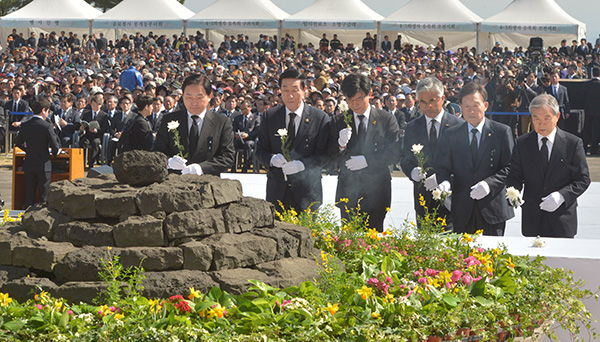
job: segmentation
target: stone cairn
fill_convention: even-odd
[[[0,230],[0,292],[7,292],[19,301],[32,298],[31,291],[40,286],[51,294],[75,302],[90,302],[106,285],[98,276],[102,258],[106,261],[118,254],[124,267],[141,265],[145,270],[142,295],[152,298],[166,298],[175,294],[188,295],[190,286],[206,292],[215,286],[234,294],[247,291],[250,278],[278,287],[298,285],[317,276],[311,231],[307,228],[275,221],[275,207],[264,200],[243,196],[240,181],[222,179],[215,176],[167,175],[167,158],[159,153],[133,151],[118,155],[113,166],[115,174],[53,183],[49,191],[47,204],[30,207],[24,215],[20,225],[12,224]]]

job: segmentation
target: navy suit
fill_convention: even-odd
[[[14,131],[19,130],[11,125],[15,122],[22,122],[27,121],[24,119],[29,117],[18,115],[10,115],[10,112],[30,112],[30,108],[28,102],[22,99],[20,99],[15,108],[14,100],[10,100],[5,103],[4,107],[5,111],[9,117],[8,124],[9,130]]]
[[[236,149],[244,149],[244,163],[243,169],[247,169],[252,161],[253,152],[255,147],[255,141],[258,135],[260,124],[260,117],[250,112],[247,116],[241,115],[238,116],[233,119],[233,126],[234,136],[237,132],[249,134],[245,139],[238,138],[234,140],[234,145]],[[246,119],[244,123],[244,118]]]
[[[297,210],[303,211],[308,208],[317,209],[322,202],[321,169],[327,161],[327,143],[329,135],[329,118],[326,113],[314,107],[308,106],[305,102],[300,124],[290,150],[292,159],[301,161],[305,165],[305,170],[288,176],[286,181],[282,169],[270,166],[270,161],[273,155],[281,153],[281,140],[277,133],[279,129],[286,128],[286,107],[282,105],[269,109],[261,119],[256,153],[259,160],[267,169],[267,179],[266,200],[272,203],[280,210],[279,200],[288,208],[293,207]]]
[[[71,141],[74,134],[76,132],[80,129],[81,121],[80,114],[75,108],[71,107],[64,114],[61,108],[54,112],[50,118],[50,121],[54,124],[57,133],[61,142],[61,147],[68,147],[71,145]],[[58,124],[61,118],[67,122],[66,126],[62,127]]]
[[[558,93],[559,94],[555,95],[553,89],[553,84],[545,88],[545,92],[553,96],[557,99],[559,105],[561,116],[558,122],[558,127],[567,131],[573,134],[577,134],[579,119],[578,115],[574,114],[570,114],[570,105],[567,88],[565,86],[558,84]],[[569,113],[569,118],[566,117]]]
[[[583,91],[584,106],[585,112],[585,121],[583,134],[584,148],[587,150],[589,144],[591,154],[598,154],[599,150],[600,136],[600,78],[594,78],[589,81],[586,84]]]
[[[379,231],[383,231],[383,223],[386,213],[386,209],[390,207],[391,201],[391,177],[389,166],[398,162],[400,158],[399,127],[396,117],[389,112],[371,107],[367,127],[366,136],[362,142],[356,133],[357,129],[352,110],[347,114],[353,117],[351,126],[353,133],[347,146],[344,150],[340,150],[338,143],[339,131],[347,127],[342,114],[335,116],[331,125],[329,141],[329,153],[339,165],[339,173],[336,194],[337,205],[341,210],[342,218],[349,219],[346,209],[356,209],[360,203],[361,211],[369,216],[369,226],[375,228]],[[345,166],[345,162],[353,156],[363,155],[367,162],[367,167],[360,170],[352,171]],[[341,202],[342,197],[348,199],[347,203]]]
[[[582,140],[575,136],[557,128],[557,131],[546,172],[543,171],[541,155],[538,143],[538,137],[536,132],[531,132],[518,138],[512,155],[510,170],[506,184],[520,190],[524,187],[522,211],[522,235],[527,236],[538,236],[572,238],[577,234],[577,198],[587,189],[590,184],[589,172]],[[541,199],[556,190],[564,197],[565,201],[554,213],[540,210]]]
[[[430,143],[426,118],[424,115],[408,123],[406,129],[401,167],[405,175],[410,178],[412,170],[419,165],[411,149],[414,144],[419,144],[423,145],[422,153],[427,159],[424,165],[426,169],[431,168],[431,170],[427,171],[427,175],[430,176],[436,173],[434,166],[441,149],[439,142],[433,150]],[[425,214],[425,210],[419,203],[419,196],[422,195],[429,210],[437,207],[440,203],[433,202],[432,193],[419,183],[415,182],[411,179],[413,182],[414,206],[417,216],[422,218]],[[450,113],[444,111],[441,123],[437,125],[439,131],[438,136],[438,142],[444,136],[449,128],[465,122]],[[438,209],[438,213],[442,216],[448,216],[449,213],[442,204]]]
[[[491,120],[485,119],[478,148],[477,158],[474,164],[470,151],[470,134],[467,122],[449,128],[438,142],[439,150],[435,165],[437,182],[451,181],[452,198],[451,217],[455,232],[475,233],[476,230],[483,229],[485,235],[503,235],[505,222],[514,216],[514,211],[506,199],[505,181],[509,170],[511,154],[514,142],[510,128],[503,124]],[[471,187],[483,180],[487,182],[491,192],[479,200],[470,198]],[[476,226],[472,225],[474,217],[483,219],[483,225]]]
[[[170,121],[175,121],[179,122],[178,132],[184,149],[184,155],[188,155],[187,157],[188,165],[195,163],[200,165],[204,174],[219,175],[229,169],[233,162],[234,153],[233,140],[233,134],[231,122],[228,118],[209,110],[206,112],[199,135],[198,142],[195,154],[190,156],[188,117],[187,111],[182,110],[165,115],[163,118],[155,140],[153,150],[162,152],[169,157],[173,157],[180,152],[175,144],[173,133],[168,130],[167,125]]]
[[[21,128],[16,140],[16,145],[27,153],[23,165],[23,170],[25,173],[25,208],[35,203],[36,190],[38,191],[40,202],[45,202],[47,193],[51,180],[51,160],[49,152],[49,146],[52,150],[52,154],[57,155],[60,144],[59,139],[51,123],[38,117],[34,117],[21,125]]]
[[[93,113],[91,109],[84,109],[81,115],[81,121],[85,121],[89,123],[92,121],[97,121],[100,127],[94,134],[87,127],[81,140],[83,145],[90,148],[88,155],[88,165],[91,169],[100,155],[101,151],[100,149],[104,133],[108,133],[110,128],[110,122],[107,113],[101,110],[97,111],[95,118],[93,118]]]

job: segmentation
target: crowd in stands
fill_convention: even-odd
[[[103,34],[81,35],[65,32],[25,36],[14,28],[0,56],[0,103],[4,112],[0,117],[0,138],[4,141],[5,130],[16,131],[28,115],[12,115],[11,112],[24,113],[29,112],[27,101],[37,94],[42,94],[52,101],[50,119],[55,124],[63,147],[74,146],[74,133],[81,131],[77,144],[89,148],[88,167],[98,162],[103,135],[107,132],[111,136],[106,163],[110,163],[118,148],[118,141],[128,120],[137,112],[136,101],[141,94],[152,97],[152,114],[147,118],[156,134],[163,115],[183,107],[181,85],[188,75],[199,72],[207,75],[212,82],[213,94],[210,108],[237,121],[236,148],[245,149],[245,160],[250,160],[252,148],[243,141],[253,141],[260,123],[260,117],[267,109],[281,104],[278,77],[287,68],[297,68],[309,78],[305,102],[332,115],[340,112],[339,106],[344,97],[340,89],[343,78],[352,73],[366,74],[371,80],[373,87],[372,105],[396,115],[402,134],[407,122],[421,115],[415,97],[416,84],[426,76],[433,76],[443,81],[446,101],[444,109],[460,117],[460,108],[457,99],[460,89],[468,82],[480,82],[490,95],[490,112],[526,112],[531,100],[564,78],[591,78],[593,68],[599,66],[600,40],[593,46],[584,39],[567,44],[565,39],[559,47],[546,47],[537,60],[526,47],[502,47],[497,43],[489,52],[467,47],[450,50],[446,49],[443,37],[431,37],[436,45],[420,46],[403,42],[401,36],[380,38],[367,32],[361,45],[345,44],[334,35],[330,41],[325,33],[319,42],[299,43],[289,34],[282,37],[263,35],[254,43],[243,34],[224,36],[222,41],[207,40],[200,31],[188,36],[146,34],[124,35],[117,41],[108,40]],[[530,130],[530,119],[518,116],[497,116],[497,120],[508,124],[516,137]],[[582,135],[581,126],[571,123],[565,117],[564,129]],[[568,97],[561,105],[569,113]],[[251,114],[255,116],[251,123],[243,118]],[[98,112],[106,115],[97,119]],[[89,125],[96,120],[99,125]]]

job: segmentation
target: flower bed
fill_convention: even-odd
[[[97,305],[71,304],[51,297],[40,288],[27,302],[18,303],[10,298],[10,294],[0,294],[0,341],[335,341],[443,341],[494,341],[542,333],[553,337],[552,329],[559,326],[571,331],[576,339],[588,341],[597,337],[590,329],[590,316],[580,299],[594,295],[572,278],[571,271],[546,267],[540,258],[532,259],[510,255],[501,247],[490,250],[477,247],[476,236],[443,233],[444,221],[431,214],[421,222],[422,229],[416,231],[414,223],[405,223],[401,229],[380,234],[373,230],[364,230],[365,220],[361,215],[354,215],[351,221],[340,224],[335,220],[332,207],[325,207],[317,213],[308,211],[299,215],[292,211],[279,214],[282,220],[310,227],[321,254],[316,256],[321,267],[320,278],[297,287],[277,289],[255,280],[247,293],[234,297],[214,287],[208,294],[191,288],[187,294],[175,294],[167,299],[150,299],[139,296],[139,280],[144,276],[141,268],[123,269],[116,257],[105,261],[101,276],[109,284],[108,291],[96,301]],[[577,323],[581,323],[589,331],[581,332]]]

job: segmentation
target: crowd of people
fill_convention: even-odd
[[[531,115],[494,115],[471,120],[463,101],[468,96],[469,102],[493,112],[527,112],[541,93],[551,94],[557,104],[556,124],[561,131],[583,138],[582,149],[591,154],[598,154],[600,123],[595,114],[581,118],[571,112],[567,89],[558,81],[568,78],[591,78],[600,80],[600,41],[593,47],[584,39],[534,53],[525,47],[503,48],[498,42],[491,51],[480,52],[467,47],[446,51],[443,37],[438,37],[436,45],[420,46],[403,42],[400,34],[392,40],[367,33],[360,47],[341,43],[335,34],[330,42],[325,33],[317,45],[296,43],[293,36],[263,36],[251,43],[246,35],[225,36],[221,42],[206,40],[201,32],[189,36],[125,35],[114,43],[101,34],[80,37],[71,33],[32,34],[26,39],[14,29],[0,58],[0,100],[5,114],[0,116],[1,132],[18,132],[31,118],[29,102],[34,102],[40,111],[49,103],[47,122],[51,123],[62,147],[79,146],[88,149],[88,168],[98,163],[108,134],[106,164],[120,151],[138,149],[162,151],[169,156],[169,167],[182,173],[213,174],[233,170],[235,150],[243,155],[242,173],[258,162],[268,171],[267,200],[302,210],[322,200],[320,176],[324,168],[339,175],[338,195],[349,208],[361,203],[362,210],[369,214],[371,225],[381,230],[391,196],[389,168],[401,168],[415,183],[415,207],[419,215],[419,195],[430,205],[433,201],[430,190],[452,191],[454,200],[445,214],[458,232],[493,224],[485,234],[503,235],[503,222],[513,216],[503,196],[515,139],[533,130]],[[490,158],[490,167],[465,180],[457,176],[467,171],[455,168],[469,164],[453,158],[458,141],[444,141],[446,128],[481,125],[475,138],[480,146],[487,134],[503,132],[504,139],[483,149],[471,148],[476,166],[483,155]],[[418,165],[410,148],[416,144],[426,145],[430,166]],[[560,194],[570,207],[587,186],[582,182],[573,194]],[[586,87],[586,113],[598,96],[593,87]],[[280,128],[287,128],[291,145],[282,147]],[[517,189],[527,182],[527,177],[514,174],[512,180]],[[573,237],[559,229],[552,233],[536,231],[537,235],[556,234]],[[554,104],[547,99],[540,107],[554,109]],[[456,216],[459,206],[468,214]],[[345,119],[346,113],[354,114],[354,121]],[[173,139],[173,130],[179,130],[178,139]],[[569,171],[566,159],[559,159]],[[179,128],[168,125],[176,121]]]

